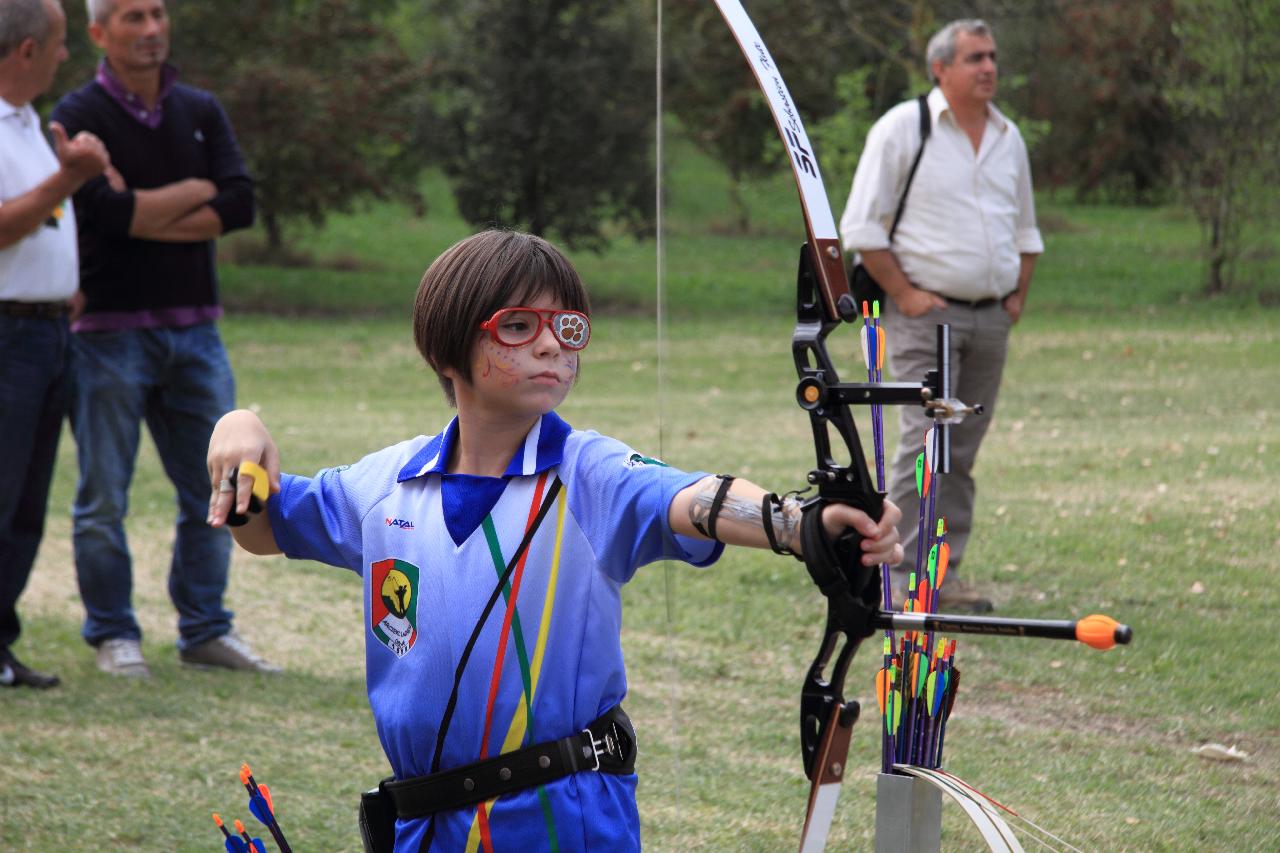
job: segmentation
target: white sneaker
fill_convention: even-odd
[[[96,656],[97,667],[102,671],[112,675],[134,678],[150,678],[150,673],[141,651],[139,640],[123,638],[106,639],[97,649]]]
[[[249,671],[267,673],[277,673],[282,671],[281,667],[259,657],[244,640],[233,631],[232,632],[184,649],[179,652],[180,659],[184,664],[201,668],[222,668],[241,671]]]

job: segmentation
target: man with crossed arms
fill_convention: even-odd
[[[164,0],[86,0],[90,38],[104,55],[93,80],[62,98],[53,113],[69,130],[88,129],[99,135],[113,155],[113,170],[83,186],[74,196],[78,218],[84,312],[73,326],[77,383],[71,411],[81,472],[73,514],[73,537],[78,583],[87,614],[82,637],[95,648],[98,668],[114,676],[147,677],[150,671],[140,649],[141,630],[132,607],[132,561],[124,531],[129,487],[139,449],[139,423],[145,420],[165,470],[177,493],[178,519],[167,587],[178,614],[179,659],[187,665],[265,672],[279,669],[258,656],[232,628],[232,613],[223,606],[230,561],[230,536],[205,524],[211,487],[203,456],[215,421],[234,406],[234,377],[215,322],[220,316],[214,240],[228,231],[250,225],[254,214],[253,186],[226,115],[213,95],[178,82],[178,70],[168,63],[170,21]]]
[[[989,27],[981,19],[950,22],[931,39],[927,52],[930,77],[937,85],[926,98],[932,127],[891,246],[888,231],[921,141],[918,103],[914,99],[893,108],[874,125],[867,138],[840,226],[843,247],[860,254],[863,265],[886,292],[882,313],[890,373],[899,380],[919,380],[935,363],[936,325],[950,323],[953,395],[968,403],[983,403],[986,413],[952,427],[951,469],[938,490],[938,514],[946,518],[951,552],[948,576],[939,593],[941,609],[989,612],[993,604],[960,579],[958,569],[971,531],[975,491],[972,469],[984,434],[994,414],[1011,328],[1021,315],[1042,241],[1036,223],[1027,149],[1016,127],[993,104],[997,83],[996,45]],[[895,605],[901,606],[916,545],[919,502],[915,480],[915,460],[931,421],[920,407],[901,407],[900,440],[892,466],[889,496],[903,511],[899,532],[908,558],[894,573]]]

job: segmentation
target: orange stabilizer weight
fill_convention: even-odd
[[[1132,629],[1105,615],[1093,614],[1076,622],[1076,637],[1079,641],[1099,650],[1107,650],[1118,644],[1128,644],[1132,638]]]

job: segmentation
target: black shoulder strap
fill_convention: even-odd
[[[931,131],[931,116],[927,102],[927,95],[920,95],[917,99],[919,110],[920,146],[916,154],[909,173],[907,181],[900,198],[889,234],[889,240],[891,244],[903,213],[907,196],[920,162],[924,148]]]
[[[475,624],[457,664],[451,693],[440,723],[435,749],[429,770],[432,774],[438,770],[445,740],[457,702],[461,681],[471,653],[498,598],[521,558],[544,520],[561,489],[562,483],[558,475],[552,483],[535,518],[528,528],[515,552],[501,574],[479,618]]]

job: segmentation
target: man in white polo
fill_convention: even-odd
[[[887,294],[882,310],[889,370],[898,381],[918,381],[935,363],[936,325],[950,323],[953,392],[963,402],[983,404],[987,413],[952,428],[951,471],[940,483],[937,512],[947,520],[951,567],[939,595],[941,609],[988,612],[992,603],[961,580],[958,571],[971,530],[975,491],[972,468],[995,406],[1006,356],[1009,331],[1022,313],[1036,261],[1044,249],[1036,223],[1027,149],[1017,129],[992,103],[997,87],[996,45],[988,25],[974,18],[949,23],[932,38],[927,49],[930,78],[937,84],[927,97],[931,128],[892,243],[888,232],[921,141],[919,108],[916,99],[894,107],[874,125],[867,138],[839,229],[845,249],[859,252],[862,264]],[[919,502],[915,482],[915,460],[931,422],[920,407],[901,407],[900,440],[890,479],[889,496],[903,511],[900,534],[908,558],[894,574],[895,604],[900,605],[907,581],[905,573],[915,554]]]
[[[59,124],[50,125],[54,148],[46,140],[31,101],[48,88],[60,63],[66,59],[64,14],[57,0],[0,0],[0,469],[6,478],[0,489],[0,687],[54,688],[59,678],[24,666],[11,651],[21,631],[15,603],[25,586],[41,539],[58,440],[69,400],[69,302],[79,286],[76,227],[69,196],[87,180],[102,173],[110,163],[103,144],[91,133],[80,133],[69,141]]]

